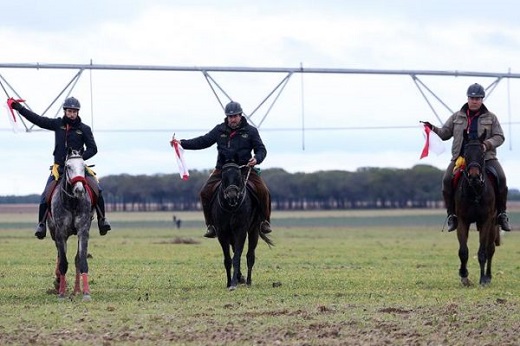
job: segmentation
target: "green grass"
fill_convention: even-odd
[[[400,344],[466,345],[496,343],[503,345],[518,345],[520,330],[520,232],[510,232],[495,254],[492,285],[483,288],[478,285],[463,289],[458,278],[458,245],[455,233],[441,233],[443,213],[427,211],[341,212],[276,213],[273,217],[275,247],[270,248],[263,242],[259,243],[252,288],[240,287],[234,292],[226,291],[221,249],[217,241],[204,239],[200,213],[177,213],[184,225],[179,231],[172,226],[170,213],[111,214],[114,230],[103,238],[93,229],[89,246],[92,301],[84,302],[77,298],[61,301],[47,292],[52,286],[56,247],[50,238],[40,241],[33,237],[33,215],[0,215],[0,307],[0,344],[53,344],[73,345],[96,344],[128,344],[151,345],[174,344],[204,345],[215,344],[281,344],[285,345]],[[470,279],[478,283],[477,232],[470,233]],[[76,248],[74,236],[69,242],[69,286],[73,279],[73,256]]]

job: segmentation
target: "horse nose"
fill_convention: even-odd
[[[85,192],[85,190],[84,185],[80,182],[79,182],[74,185],[73,190],[74,195],[79,196],[83,196]]]

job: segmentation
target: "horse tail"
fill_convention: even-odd
[[[264,234],[263,232],[259,232],[260,238],[266,242],[269,246],[270,247],[274,246],[274,242],[270,239],[268,235]]]

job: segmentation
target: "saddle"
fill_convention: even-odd
[[[453,171],[452,182],[452,186],[455,190],[463,173],[466,167],[465,159],[461,156],[459,156],[456,161]],[[486,164],[485,169],[487,175],[490,179],[496,192],[497,192],[500,183],[498,175],[494,167],[488,166]]]
[[[257,193],[256,187],[252,182],[248,180],[247,183],[246,187],[250,194],[257,204],[257,205],[261,205],[261,203]],[[221,180],[218,180],[211,188],[211,203],[216,198],[217,194],[217,192],[221,184]]]
[[[97,180],[95,172],[87,166],[86,168],[87,174],[85,178],[87,182],[86,189],[90,197],[93,208],[97,203],[98,198],[100,193]],[[46,203],[50,205],[52,197],[54,191],[61,181],[62,177],[59,171],[59,165],[55,164],[50,167],[54,179],[46,186],[44,194]]]

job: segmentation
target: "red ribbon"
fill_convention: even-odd
[[[430,133],[431,131],[429,127],[425,125],[424,126],[424,130],[426,134],[426,142],[422,151],[420,158],[421,159],[428,156],[429,152],[430,140]]]
[[[13,107],[12,106],[13,102],[21,103],[26,101],[23,99],[13,99],[12,97],[7,100],[7,105],[10,111],[14,122],[16,122],[16,117],[14,113]]]

